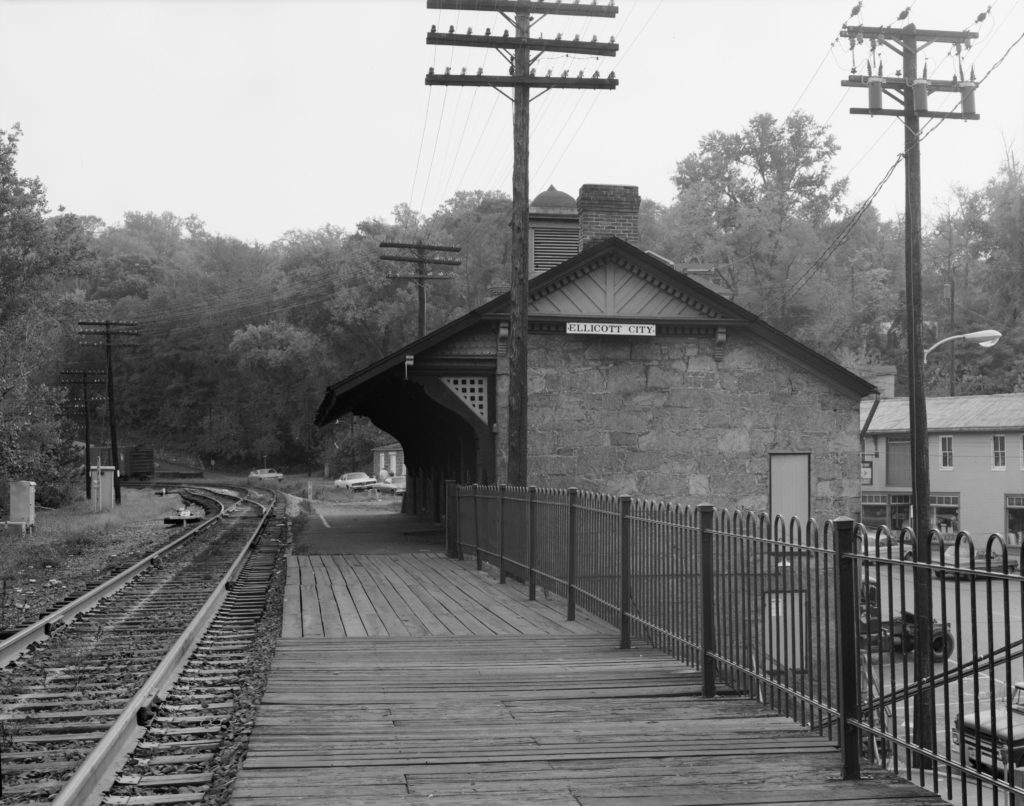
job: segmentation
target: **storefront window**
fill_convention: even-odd
[[[861,499],[862,523],[869,528],[887,524],[891,530],[897,531],[905,527],[914,528],[910,517],[912,496],[907,494],[864,494]],[[947,537],[951,540],[960,529],[960,500],[958,494],[937,494],[930,497],[930,525],[941,533],[945,542]],[[1019,499],[1020,517],[1024,520],[1024,496],[1008,496],[1008,509],[1010,505],[1010,499]]]
[[[943,536],[944,541],[952,541],[960,528],[959,501],[959,495],[933,495],[931,499],[932,505],[932,522]]]
[[[876,528],[883,525],[888,525],[887,508],[887,503],[862,503],[862,521],[865,526],[871,528]]]
[[[1009,544],[1016,545],[1021,545],[1024,540],[1024,495],[1007,495],[1007,538]]]
[[[891,529],[897,530],[907,527],[913,527],[910,516],[911,506],[911,496],[907,495],[894,495],[890,497],[890,503],[889,524]]]

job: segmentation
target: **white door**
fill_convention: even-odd
[[[770,454],[770,514],[773,518],[778,515],[783,517],[788,525],[791,518],[796,517],[804,526],[810,516],[810,455],[805,453]]]

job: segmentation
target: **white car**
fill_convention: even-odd
[[[958,573],[957,569],[971,569],[985,571],[1003,572],[1004,567],[1003,544],[1000,540],[992,540],[990,546],[986,540],[973,545],[973,566],[971,547],[965,539],[958,544],[945,549],[942,564],[934,570],[935,576],[941,578],[946,575],[955,580],[962,576],[967,577],[969,573]],[[1006,550],[1006,572],[1012,573],[1018,570],[1020,551],[1017,547],[1009,546]]]
[[[343,488],[355,491],[369,489],[377,482],[376,478],[363,472],[351,472],[343,474],[334,481],[334,487]]]
[[[268,480],[279,480],[283,479],[283,474],[280,472],[272,468],[259,468],[251,471],[248,475],[249,481]]]
[[[406,489],[406,477],[402,475],[397,476],[392,476],[384,480],[373,485],[373,489],[382,493],[401,495],[405,493]]]
[[[898,532],[894,534],[883,531],[866,535],[863,542],[863,553],[870,560],[877,558],[912,561],[914,560],[914,544],[908,540],[902,540],[902,534]]]

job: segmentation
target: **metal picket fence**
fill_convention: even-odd
[[[910,530],[869,529],[848,519],[804,523],[755,513],[682,506],[577,490],[449,484],[446,492],[448,553],[523,581],[532,600],[538,587],[564,599],[567,619],[574,619],[577,606],[619,627],[622,647],[641,640],[702,671],[704,696],[730,692],[754,698],[836,742],[842,750],[845,778],[860,777],[862,762],[886,767],[956,801],[1024,803],[1024,687],[1017,719],[1022,740],[1017,743],[972,726],[1001,720],[1013,734],[1012,683],[1024,680],[1024,583],[1017,567],[1019,551],[994,534],[978,548],[968,532],[946,537],[934,531],[919,542]]]

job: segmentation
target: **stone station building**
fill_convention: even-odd
[[[544,487],[570,487],[689,504],[708,502],[722,508],[764,511],[804,519],[858,514],[860,502],[860,400],[876,391],[873,385],[771,326],[662,259],[637,248],[640,198],[636,186],[584,185],[577,202],[552,188],[536,198],[531,207],[531,251],[534,268],[529,287],[528,380],[528,484]],[[506,478],[509,296],[508,292],[328,388],[315,419],[323,427],[349,412],[366,417],[401,443],[410,475],[406,510],[432,516],[439,512],[444,481],[500,483]]]

